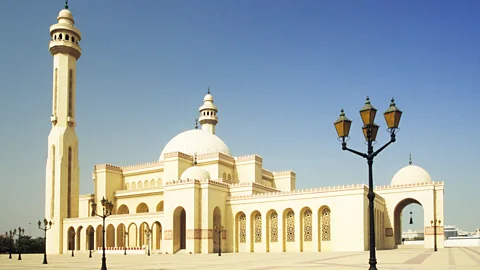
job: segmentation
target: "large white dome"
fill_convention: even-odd
[[[164,153],[177,152],[181,152],[192,156],[196,153],[198,155],[210,153],[215,153],[219,152],[224,154],[231,155],[229,149],[225,143],[217,136],[209,132],[198,129],[194,129],[183,132],[179,134],[170,140],[164,148],[160,156],[159,160],[164,160]]]
[[[408,184],[423,183],[432,182],[431,178],[427,171],[420,167],[415,165],[408,165],[401,169],[396,173],[392,179],[391,184],[392,185],[403,185]]]
[[[202,180],[210,180],[210,173],[205,170],[199,167],[195,166],[189,168],[181,175],[180,179],[183,180],[189,179]]]

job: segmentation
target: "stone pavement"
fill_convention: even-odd
[[[187,254],[165,255],[153,254],[149,257],[145,255],[107,255],[107,266],[109,270],[123,269],[146,270],[171,270],[176,269],[181,270],[185,269],[198,270],[238,270],[259,270],[282,269],[288,270],[307,269],[341,269],[349,270],[368,269],[368,262],[369,252],[339,252],[301,253],[227,253],[219,257],[215,254],[199,254],[191,255]],[[464,247],[462,248],[450,248],[440,249],[435,254],[432,250],[418,249],[377,250],[378,270],[416,270],[420,269],[433,270],[480,270],[480,247]],[[0,270],[15,269],[63,269],[67,270],[86,269],[101,269],[101,255],[96,252],[90,260],[87,253],[77,252],[73,258],[69,254],[48,256],[49,265],[42,265],[43,255],[32,254],[22,255],[22,260],[18,262],[16,254],[10,261],[5,253],[0,256]]]

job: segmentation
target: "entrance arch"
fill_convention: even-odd
[[[213,252],[216,253],[219,251],[219,247],[220,237],[218,233],[216,232],[215,231],[215,227],[221,225],[221,212],[219,208],[220,207],[215,207],[215,208],[213,212],[213,227],[214,231],[213,236]]]
[[[417,205],[423,208],[423,205],[417,200],[413,198],[405,198],[399,202],[396,206],[394,210],[394,231],[395,245],[402,245],[402,228],[404,224],[408,224],[410,218],[409,211],[405,211],[403,214],[405,208],[408,210],[407,206],[412,205]],[[417,219],[416,223],[421,225],[421,230],[418,231],[424,235],[424,213],[421,213],[421,215],[415,215],[416,219]],[[417,210],[418,212],[418,207],[415,207]]]
[[[175,209],[173,216],[173,252],[177,252],[177,251],[182,249],[186,249],[186,212],[184,208],[180,206]]]

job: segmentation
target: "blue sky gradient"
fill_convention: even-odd
[[[367,94],[381,113],[387,109],[392,95],[404,113],[396,142],[376,158],[374,165],[375,185],[388,185],[395,173],[408,163],[409,152],[413,157],[413,163],[427,170],[434,181],[445,181],[445,223],[470,231],[480,227],[479,197],[480,183],[477,168],[480,158],[478,107],[480,79],[480,1],[222,1],[218,0],[142,1],[70,1],[70,8],[83,35],[81,46],[84,52],[77,65],[77,132],[80,144],[81,194],[94,192],[91,174],[95,163],[126,165],[155,161],[168,141],[178,133],[192,128],[207,87],[211,87],[219,113],[217,132],[235,156],[257,153],[264,158],[264,168],[273,171],[292,169],[297,172],[297,188],[306,188],[361,183],[367,183],[367,163],[361,158],[341,150],[333,125],[342,107],[353,122],[349,144],[353,149],[365,150],[358,111],[363,105]],[[12,1],[0,1],[0,87],[3,95],[0,101],[1,185],[0,204],[5,206],[0,231],[32,223],[32,235],[40,234],[34,223],[44,215],[45,169],[52,97],[52,57],[48,51],[49,31],[64,3],[60,0],[38,1]],[[389,140],[383,119],[379,114],[377,121],[381,126],[378,137],[379,145]],[[422,208],[414,205],[414,223],[413,229],[422,229]]]

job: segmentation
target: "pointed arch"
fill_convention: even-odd
[[[97,249],[103,247],[103,227],[102,225],[98,225],[95,231],[96,233],[96,237]]]
[[[155,185],[155,181],[153,178],[150,182],[150,187],[155,187],[156,183]]]
[[[247,236],[246,233],[246,216],[244,212],[241,211],[236,214],[235,219],[235,252],[239,252],[243,245],[245,245]]]
[[[149,188],[149,181],[147,180],[145,180],[143,186],[145,188]]]
[[[156,212],[163,212],[164,210],[164,201],[160,201],[157,205],[156,208]]]
[[[117,226],[116,235],[116,247],[127,247],[125,246],[126,234],[126,228],[124,224],[122,223],[121,223]]]
[[[161,250],[162,246],[162,238],[163,240],[162,234],[163,236],[162,230],[162,226],[160,222],[157,221],[153,223],[152,228],[152,234],[153,232],[152,241],[152,249],[155,250]]]
[[[292,208],[288,208],[283,211],[283,219],[282,217],[283,225],[283,250],[284,252],[288,251],[296,249],[295,248],[295,242],[296,238],[295,231],[295,213]]]
[[[67,229],[68,245],[68,250],[75,250],[75,235],[76,233],[74,228],[73,227],[69,227],[68,231]]]
[[[81,245],[82,241],[81,241],[83,230],[83,226],[79,226],[77,229],[76,236],[76,250],[81,250]]]
[[[90,226],[92,225],[88,226],[85,232],[86,233],[85,237],[86,241],[86,250],[94,250],[95,248],[95,231],[93,227],[94,226]]]
[[[318,251],[323,251],[332,249],[331,248],[331,211],[329,207],[324,205],[324,206],[320,207],[318,211]]]
[[[257,210],[253,211],[250,217],[250,251],[253,252],[255,251],[255,245],[261,243],[262,243],[262,217],[261,213]]]
[[[136,213],[145,213],[149,212],[149,208],[148,208],[147,204],[142,202],[142,203],[139,204],[136,209]]]
[[[115,247],[115,229],[113,225],[111,224],[110,223],[107,227],[106,232],[106,247]]]
[[[214,208],[212,218],[213,219],[212,222],[214,230],[217,226],[223,225],[221,223],[222,218],[220,208],[218,206]],[[214,232],[213,237],[213,251],[214,253],[218,252],[219,246],[220,243],[221,245],[221,240],[218,238],[220,237],[218,233],[216,232]]]
[[[137,226],[136,224],[132,222],[128,227],[128,236],[127,247],[137,247],[138,236],[137,233]]]
[[[123,204],[118,208],[117,213],[118,214],[129,214],[129,208],[124,204]]]

